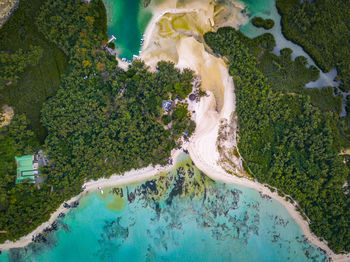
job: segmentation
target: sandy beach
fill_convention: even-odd
[[[144,46],[140,56],[153,70],[158,60],[166,58],[174,63],[180,68],[190,67],[201,79],[201,85],[208,95],[201,98],[199,102],[190,102],[190,111],[194,111],[193,118],[197,125],[194,133],[188,142],[183,144],[183,148],[188,150],[191,158],[197,167],[212,179],[229,183],[237,184],[254,189],[279,201],[288,211],[301,228],[303,233],[310,242],[326,251],[332,261],[350,261],[350,254],[338,255],[328,248],[326,243],[320,240],[310,231],[309,224],[302,217],[293,205],[265,186],[255,181],[231,175],[224,171],[219,164],[220,156],[217,150],[217,140],[221,119],[229,120],[235,109],[235,103],[234,84],[232,78],[229,74],[224,61],[208,53],[202,44],[193,37],[188,35],[177,36],[176,39],[161,39],[156,37],[157,29],[157,22],[166,14],[193,12],[201,12],[197,8],[167,9],[163,7],[156,10],[153,17],[146,30]],[[150,167],[137,170],[132,170],[121,175],[114,175],[107,179],[101,179],[85,183],[86,188],[84,192],[66,202],[70,203],[80,198],[83,194],[106,187],[121,185],[146,180],[160,173],[171,169],[173,165]],[[32,236],[41,232],[53,222],[61,212],[70,211],[61,205],[51,216],[49,221],[41,225],[31,233],[15,242],[8,241],[0,246],[0,250],[26,246],[31,242]],[[174,165],[177,157],[183,150],[172,150],[172,157]],[[236,136],[235,129],[231,135]],[[160,42],[155,44],[155,39]],[[241,160],[237,159],[237,164]],[[170,42],[174,43],[168,46]]]
[[[242,178],[228,174],[217,164],[218,153],[213,154],[213,148],[215,148],[215,144],[220,118],[214,117],[215,113],[211,112],[215,106],[207,106],[213,103],[213,95],[211,95],[207,98],[202,99],[197,107],[196,116],[197,114],[198,125],[194,135],[191,138],[189,143],[184,147],[189,150],[190,156],[197,168],[198,168],[212,179],[223,182],[237,184],[254,189],[277,200],[286,208],[288,212],[300,227],[307,240],[310,242],[326,251],[329,257],[334,261],[344,262],[350,260],[350,254],[335,254],[327,245],[324,241],[322,241],[310,231],[308,222],[304,220],[293,204],[287,201],[276,192],[272,192],[268,187],[255,181]],[[220,112],[220,116],[230,115],[228,111],[230,107],[225,105],[222,112]],[[225,102],[229,102],[226,99]]]
[[[173,150],[171,156],[174,164],[165,166],[162,167],[158,165],[154,167],[150,166],[140,169],[135,170],[135,169],[128,171],[121,175],[112,175],[109,179],[103,178],[96,180],[88,181],[83,185],[84,191],[78,195],[65,202],[66,203],[70,204],[77,200],[84,195],[89,193],[89,192],[98,190],[99,187],[103,188],[107,187],[123,185],[146,180],[155,176],[172,168],[176,162],[177,157],[184,151],[180,150]],[[7,241],[0,245],[0,250],[4,250],[12,248],[18,248],[26,246],[32,242],[32,237],[42,232],[46,228],[50,226],[58,217],[60,213],[67,213],[70,209],[65,208],[62,203],[58,209],[53,213],[48,221],[42,224],[30,233],[27,235],[22,237],[18,240],[14,242],[12,241]]]
[[[336,254],[328,247],[326,242],[322,241],[310,231],[309,224],[300,214],[296,209],[295,205],[287,201],[276,192],[272,192],[268,187],[255,181],[231,175],[224,171],[219,164],[220,157],[217,148],[217,138],[221,120],[225,119],[229,121],[232,113],[235,111],[235,103],[234,84],[232,78],[229,74],[224,61],[207,53],[202,44],[197,42],[193,37],[185,36],[176,39],[176,46],[177,56],[175,61],[171,55],[167,57],[167,50],[161,45],[159,46],[160,52],[153,56],[146,53],[154,54],[154,50],[150,50],[151,40],[155,38],[157,22],[164,14],[174,12],[174,10],[169,10],[157,15],[152,20],[147,29],[146,43],[144,47],[142,57],[152,69],[160,59],[166,57],[175,63],[178,68],[192,68],[201,79],[201,88],[207,91],[209,96],[201,98],[200,103],[190,103],[189,107],[191,111],[195,111],[194,118],[196,125],[196,129],[189,142],[184,144],[183,148],[188,150],[191,158],[197,167],[212,179],[228,183],[237,184],[254,189],[279,201],[287,210],[291,216],[300,227],[307,240],[317,246],[326,251],[329,257],[334,261],[350,261],[350,254]],[[236,130],[233,131],[232,136],[236,136]],[[193,9],[188,9],[187,12],[193,12]],[[238,158],[236,163],[241,164]]]
[[[0,27],[2,27],[2,26],[12,14],[16,9],[19,3],[19,0],[3,0],[1,1],[0,2]]]

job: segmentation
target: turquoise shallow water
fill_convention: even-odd
[[[276,201],[260,195],[258,191],[235,185],[230,185],[212,181],[193,167],[187,157],[183,155],[182,164],[170,173],[148,182],[124,186],[117,189],[105,189],[104,196],[99,192],[89,193],[81,199],[79,207],[69,212],[65,218],[58,220],[59,230],[45,235],[47,242],[31,244],[27,247],[3,252],[0,256],[0,261],[50,261],[54,262],[69,261],[198,261],[323,261],[328,260],[324,252],[305,240],[300,229],[282,205]],[[116,43],[121,56],[131,60],[133,54],[137,54],[140,47],[140,40],[152,13],[140,6],[140,1],[112,0],[104,0],[108,14],[109,33],[117,37]],[[274,0],[245,0],[249,13],[269,17],[273,16]],[[263,33],[249,24],[240,29],[251,36]]]
[[[59,230],[46,235],[48,242],[32,244],[27,247],[4,252],[0,257],[0,261],[129,261],[287,261],[326,261],[323,251],[305,241],[300,229],[282,205],[266,196],[260,195],[258,191],[235,185],[230,185],[213,181],[193,167],[185,154],[181,163],[173,171],[149,181],[117,188],[105,189],[103,195],[99,192],[90,193],[81,199],[79,207],[70,211],[64,219],[59,219]]]
[[[140,48],[140,41],[149,21],[152,17],[152,14],[149,8],[144,8],[141,0],[103,0],[106,7],[107,13],[108,32],[110,36],[113,35],[117,38],[115,42],[118,52],[120,58],[125,58],[129,60],[133,59],[133,55],[138,55]]]

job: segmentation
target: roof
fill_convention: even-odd
[[[167,111],[169,111],[173,105],[173,102],[171,101],[163,101],[162,104],[162,108]]]
[[[16,184],[19,182],[21,182],[29,178],[30,180],[30,182],[34,182],[34,176],[37,171],[35,169],[34,171],[33,164],[34,156],[32,155],[23,155],[25,156],[15,157],[15,158],[17,165],[17,175]]]

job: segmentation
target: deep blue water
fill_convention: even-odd
[[[193,166],[187,155],[183,155],[179,164],[170,172],[146,182],[114,188],[105,189],[103,194],[96,192],[88,194],[81,199],[79,207],[70,211],[64,219],[58,219],[60,230],[46,235],[47,242],[32,244],[25,248],[8,250],[0,256],[0,261],[87,261],[194,261],[326,261],[325,253],[306,241],[298,226],[280,203],[266,196],[260,195],[258,191],[235,185],[231,185],[213,181]]]

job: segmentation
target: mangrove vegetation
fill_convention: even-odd
[[[253,175],[259,182],[266,183],[277,187],[297,200],[310,220],[311,230],[318,236],[326,240],[331,248],[336,252],[350,252],[350,199],[345,185],[349,180],[349,170],[344,161],[344,156],[338,155],[344,143],[339,134],[338,123],[339,115],[331,111],[321,111],[318,105],[313,105],[309,96],[300,92],[291,93],[288,89],[297,87],[282,81],[278,75],[272,77],[273,72],[268,71],[269,66],[264,74],[256,56],[251,53],[242,35],[231,28],[220,28],[217,33],[212,32],[205,34],[205,40],[215,53],[227,57],[229,65],[229,72],[233,77],[235,83],[236,103],[236,108],[239,124],[239,149]],[[277,61],[288,58],[290,51],[286,50]],[[314,77],[316,73],[312,68],[304,74]],[[293,77],[298,78],[298,74]]]

